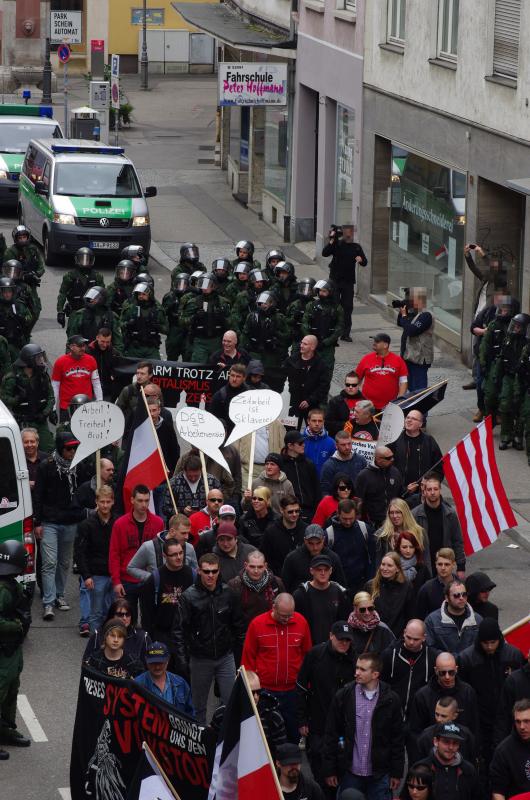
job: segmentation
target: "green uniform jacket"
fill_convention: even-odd
[[[278,311],[273,311],[270,317],[261,318],[257,312],[248,315],[244,325],[241,340],[241,346],[247,349],[252,358],[260,359],[265,366],[280,366],[286,357],[290,341],[290,331],[286,317]],[[256,334],[257,328],[256,318],[260,319],[259,328],[262,333],[256,342]]]
[[[41,252],[36,245],[30,243],[25,247],[19,247],[15,245],[10,246],[4,253],[3,260],[5,262],[11,259],[19,261],[25,268],[34,272],[39,277],[43,277],[45,270],[45,266],[43,257]]]
[[[17,300],[12,303],[0,303],[0,336],[4,336],[8,342],[10,351],[14,360],[18,356],[18,352],[27,342],[29,338],[27,334],[28,327],[31,323],[32,317],[30,311],[24,304]]]
[[[83,307],[83,294],[90,288],[94,286],[104,286],[104,279],[102,274],[94,270],[90,270],[90,272],[84,272],[76,268],[66,273],[63,277],[59,291],[57,302],[57,312],[63,312],[66,301],[70,308],[70,312],[75,311]]]
[[[256,310],[256,293],[250,288],[239,292],[232,300],[229,322],[229,327],[240,333],[243,328],[248,315],[251,311]]]
[[[113,312],[120,316],[124,309],[126,303],[129,303],[132,297],[132,291],[134,287],[133,282],[124,284],[115,280],[107,288],[107,301],[109,306]]]
[[[6,374],[2,381],[0,389],[0,395],[3,401],[18,422],[45,422],[56,404],[50,379],[47,372],[36,372],[30,377],[23,367],[15,367]]]
[[[123,311],[120,320],[121,331],[126,351],[135,346],[160,347],[160,335],[168,333],[168,323],[166,315],[160,303],[155,300],[150,306],[139,306],[133,299]]]
[[[3,336],[0,336],[0,380],[11,368],[13,359],[12,358],[7,339]]]
[[[100,307],[96,314],[90,309],[82,308],[70,315],[67,326],[67,337],[77,334],[84,336],[91,340],[95,337],[98,329],[102,327],[107,327],[111,329],[112,333],[112,343],[114,347],[119,353],[123,353],[123,343],[119,319],[116,314],[112,313],[108,307]]]
[[[230,312],[230,307],[226,299],[214,293],[208,295],[190,295],[190,300],[182,307],[181,316],[181,324],[190,330],[192,338],[209,339],[221,337],[226,328]],[[208,302],[208,310],[204,312],[203,307],[204,302]]]
[[[479,359],[481,367],[484,373],[488,373],[494,362],[500,354],[510,320],[506,318],[498,318],[491,321],[488,325],[485,333],[481,340],[479,351]]]
[[[20,619],[18,618],[17,611],[23,601],[23,590],[19,583],[12,577],[0,577],[0,655],[2,645],[21,645],[23,640],[23,627]]]
[[[171,273],[171,289],[175,289],[176,277],[179,273],[185,273],[189,275],[196,271],[201,271],[206,272],[206,267],[203,263],[199,261],[196,265],[191,265],[187,262],[179,262],[173,269]]]
[[[343,330],[344,320],[344,315],[342,307],[331,303],[321,304],[319,300],[312,300],[307,304],[302,321],[301,328],[302,337],[311,334],[316,336],[319,341],[319,347],[327,347],[334,346],[338,340]],[[318,317],[320,307],[322,310],[320,316],[321,320],[319,325]]]

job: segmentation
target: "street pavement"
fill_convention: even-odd
[[[150,76],[150,92],[141,92],[137,76],[123,76],[123,86],[134,108],[132,126],[120,133],[120,141],[137,167],[144,185],[157,185],[159,196],[149,201],[153,234],[151,266],[158,299],[169,289],[169,271],[178,259],[179,246],[186,241],[195,241],[207,266],[216,257],[234,257],[234,243],[240,239],[252,239],[256,245],[256,258],[263,261],[266,250],[283,245],[276,233],[233,198],[222,172],[214,165],[216,84],[214,76]],[[78,608],[77,577],[72,577],[67,595],[73,610],[57,614],[52,623],[41,621],[38,597],[34,604],[35,620],[24,647],[25,666],[21,690],[36,718],[32,719],[27,704],[19,726],[35,738],[29,751],[10,748],[11,760],[0,764],[1,783],[24,800],[68,799],[70,745],[79,677],[79,666],[85,643],[77,633]],[[503,628],[528,613],[528,570],[530,562],[530,506],[529,471],[524,454],[509,450],[498,454],[499,469],[510,500],[521,524],[514,531],[501,535],[495,545],[468,559],[468,572],[481,568],[498,584],[491,598],[500,608]],[[474,393],[460,388],[469,378],[469,371],[453,356],[438,350],[429,378],[431,384],[443,379],[449,380],[445,400],[429,414],[428,428],[445,452],[473,429]],[[399,332],[392,311],[383,317],[377,307],[356,301],[353,322],[353,344],[339,343],[332,392],[339,392],[345,375],[371,347],[370,335],[383,330],[392,336],[392,350],[399,350]],[[48,267],[41,287],[43,311],[32,339],[45,346],[51,363],[64,350],[65,334],[56,322],[56,302],[58,287],[66,266]],[[313,259],[314,243],[283,246],[289,259],[295,262],[297,275],[318,278],[327,274]],[[70,81],[70,107],[87,102],[87,85],[81,80]],[[11,242],[11,229],[16,223],[15,215],[1,210],[0,229]],[[56,95],[56,116],[62,121],[62,95]],[[111,281],[112,265],[102,264],[106,280]]]

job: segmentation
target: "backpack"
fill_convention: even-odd
[[[331,525],[326,529],[327,543],[330,548],[333,548],[334,540],[334,534],[333,525]],[[360,528],[366,544],[368,539],[368,533],[367,526],[365,522],[360,520],[356,520],[356,521]]]

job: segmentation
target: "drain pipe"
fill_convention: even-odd
[[[291,207],[292,185],[292,166],[293,162],[292,153],[294,122],[294,110],[296,67],[296,59],[290,59],[288,63],[287,72],[287,89],[288,93],[287,102],[287,142],[286,147],[287,151],[286,168],[286,187],[283,237],[285,242],[291,242],[292,235],[291,230]],[[298,10],[298,0],[291,0],[289,36],[290,41],[296,41],[297,36]]]

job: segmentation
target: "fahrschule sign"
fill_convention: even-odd
[[[252,106],[287,105],[287,64],[281,63],[251,63],[235,64],[220,62],[218,68],[220,106]]]

